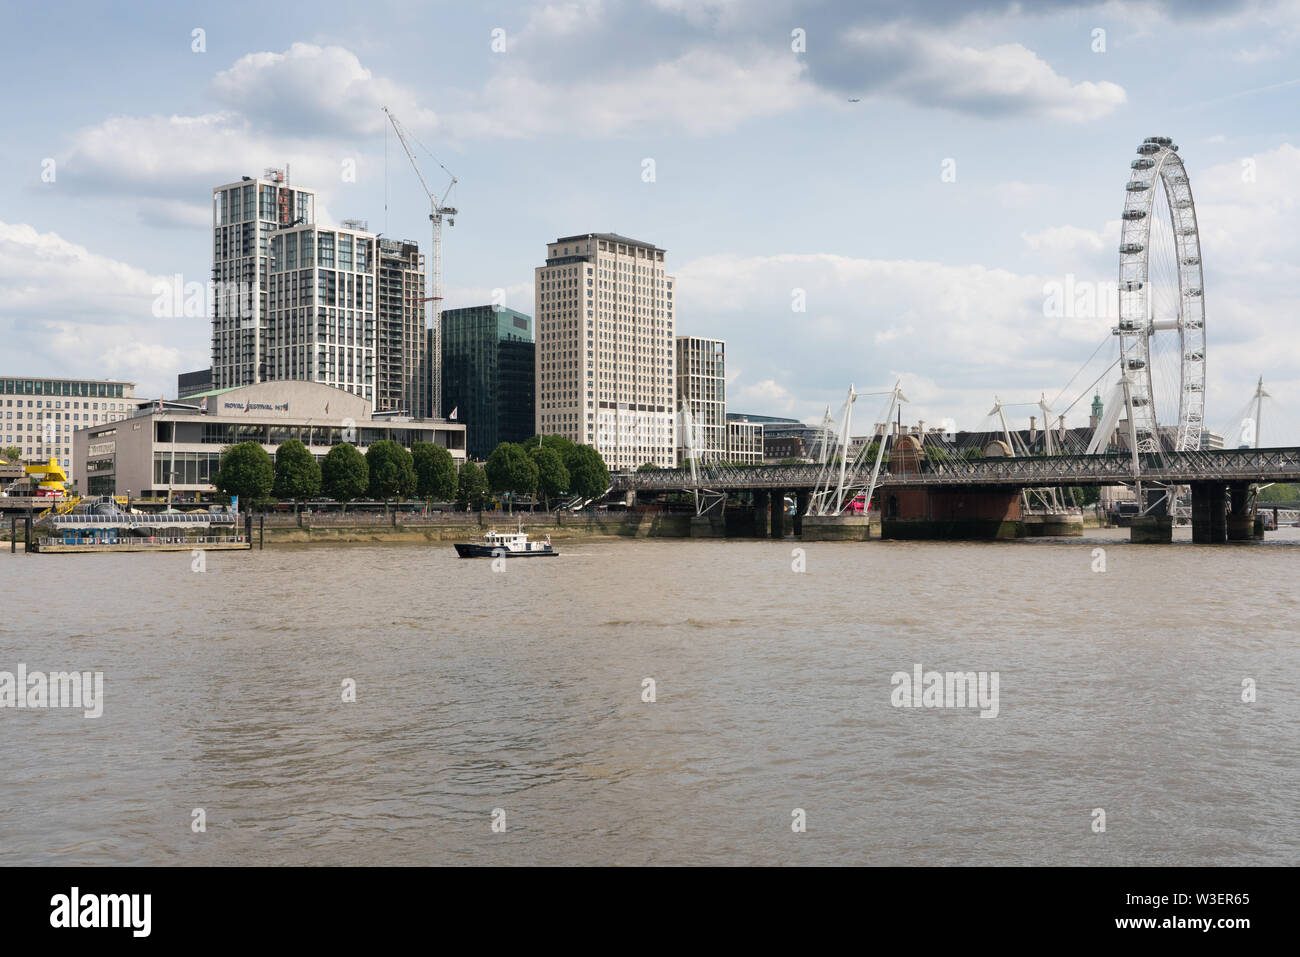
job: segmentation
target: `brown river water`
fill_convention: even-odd
[[[1300,864],[1300,595],[1300,530],[1284,529],[1264,544],[1131,546],[1124,531],[1094,531],[1085,539],[983,544],[602,540],[559,543],[560,558],[506,563],[457,559],[450,545],[281,546],[254,553],[209,553],[200,573],[189,554],[0,556],[0,671],[103,671],[103,716],[86,719],[80,709],[0,709],[0,864]],[[893,675],[924,670],[997,673],[997,716],[982,718],[977,708],[895,707]],[[1243,703],[1243,680],[1254,681],[1256,700]],[[344,680],[355,681],[355,702],[343,702]],[[654,702],[642,700],[644,679],[654,679]],[[795,809],[803,809],[807,831],[793,831]],[[206,831],[191,827],[201,807]]]

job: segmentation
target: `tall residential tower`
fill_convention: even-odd
[[[379,242],[378,309],[376,411],[402,410],[412,417],[432,416],[434,407],[429,404],[430,384],[427,380],[430,369],[426,354],[427,342],[424,312],[425,261],[414,241],[399,241],[382,238]]]
[[[307,380],[338,387],[368,400],[375,400],[376,364],[376,317],[375,294],[376,274],[375,235],[357,228],[302,225],[276,229],[270,237],[271,267],[266,321],[263,334],[266,367],[261,380]]]
[[[215,388],[228,388],[262,381],[269,376],[268,295],[270,236],[275,230],[314,222],[314,192],[290,186],[286,171],[267,169],[262,177],[243,177],[242,181],[218,187],[213,192],[213,271],[214,296],[212,322],[212,381]]]

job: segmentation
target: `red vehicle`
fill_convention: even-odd
[[[868,510],[868,503],[865,494],[858,494],[845,505],[845,512],[849,514],[865,514]]]

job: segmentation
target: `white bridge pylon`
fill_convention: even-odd
[[[889,424],[892,420],[900,402],[908,401],[901,391],[900,379],[889,392],[859,393],[850,385],[840,417],[837,443],[839,451],[838,462],[829,456],[828,425],[823,423],[822,454],[819,458],[822,469],[820,481],[810,497],[806,515],[841,515],[851,501],[863,494],[868,507],[875,490],[883,460]],[[878,433],[875,454],[868,474],[866,465],[871,443],[864,442],[851,463],[847,460],[851,441],[852,411],[857,399],[869,395],[885,395],[889,397],[884,414],[879,421],[884,431]]]

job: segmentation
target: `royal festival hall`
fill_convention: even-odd
[[[213,483],[222,449],[246,441],[259,441],[271,455],[284,440],[299,439],[321,460],[334,445],[349,442],[364,452],[375,441],[392,440],[408,448],[419,440],[447,448],[458,465],[465,459],[466,426],[443,419],[415,418],[398,413],[375,413],[371,401],[337,388],[305,381],[272,381],[189,396],[183,401],[166,401],[144,405],[126,419],[74,432],[72,480],[82,495],[165,495],[168,491],[193,500],[216,492]]]

